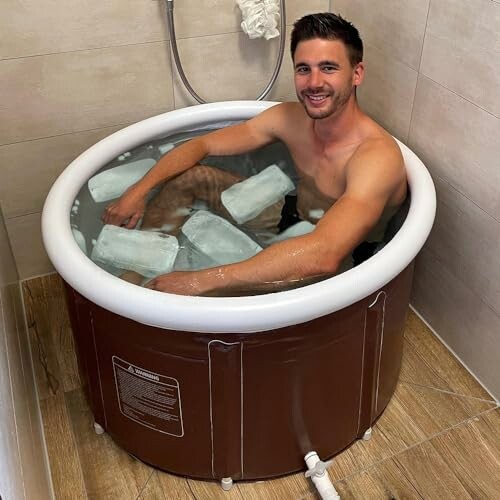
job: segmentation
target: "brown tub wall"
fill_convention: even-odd
[[[303,324],[255,334],[202,334],[155,329],[111,313],[89,302],[69,288],[68,299],[76,302],[77,315],[72,311],[77,348],[84,361],[81,368],[91,372],[82,377],[92,387],[87,393],[96,419],[122,447],[146,462],[172,472],[199,478],[260,479],[296,471],[304,467],[303,456],[314,448],[323,459],[336,454],[363,434],[384,409],[394,390],[401,363],[404,325],[408,304],[413,266],[411,265],[383,288],[385,303],[369,309],[377,293],[345,309]],[[112,363],[113,356],[178,381],[184,434],[180,436],[154,430],[127,418],[120,410]],[[100,384],[94,375],[100,372]]]

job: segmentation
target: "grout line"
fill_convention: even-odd
[[[23,284],[35,279],[44,278],[50,276],[54,274],[59,274],[55,271],[53,271],[47,273],[33,276],[26,278],[20,279],[20,286],[24,285]],[[21,290],[22,292],[22,287]]]
[[[429,329],[443,344],[451,353],[458,361],[471,375],[488,394],[492,397],[492,401],[499,405],[500,405],[500,401],[493,394],[481,381],[471,370],[459,356],[455,352],[442,338],[427,321],[415,308],[411,303],[410,308]]]
[[[152,468],[151,472],[148,478],[138,493],[138,494],[135,500],[139,500],[147,485],[151,479],[154,473],[155,473],[155,469]],[[163,492],[163,489],[162,490]]]
[[[491,408],[474,416],[468,418],[462,421],[432,435],[427,438],[412,445],[383,459],[377,461],[365,468],[361,469],[335,481],[334,485],[342,481],[344,481],[369,470],[374,468],[379,465],[407,452],[408,451],[432,440],[454,429],[473,421],[477,421],[476,419],[496,410],[500,408],[500,406],[498,405],[493,408]]]
[[[445,178],[439,175],[434,173],[433,177],[438,179],[449,186],[450,188],[454,190],[463,197],[470,202],[486,216],[489,218],[493,219],[496,223],[500,223],[500,219],[490,213],[479,205],[471,198],[465,193],[460,190],[460,189]]]
[[[401,463],[400,465],[397,460],[394,463],[394,464],[396,468],[402,476],[406,479],[409,484],[413,489],[416,495],[422,500],[427,500],[422,495],[419,490],[419,488],[418,483],[414,485],[414,479],[411,475],[407,475],[406,471],[401,467]]]
[[[424,35],[422,40],[422,44],[420,53],[419,62],[417,70],[420,75],[421,72],[422,62],[424,47],[426,37],[427,33],[427,29],[429,20],[430,13],[432,0],[429,0],[428,8],[425,25],[424,30]]]
[[[25,472],[22,461],[22,456],[20,442],[20,426],[18,422],[19,415],[15,408],[17,407],[14,389],[14,379],[12,361],[14,355],[9,347],[7,323],[7,312],[5,306],[5,300],[0,293],[0,325],[1,329],[5,334],[4,336],[3,349],[5,353],[6,363],[6,369],[8,381],[8,392],[11,392],[7,397],[11,406],[11,410],[13,418],[15,440],[17,447],[17,461],[14,456],[14,464],[19,474],[22,486],[23,497],[26,498],[26,481]],[[13,433],[9,428],[9,434]],[[22,357],[21,353],[18,354]],[[25,383],[23,388],[25,389]]]
[[[404,384],[413,386],[421,388],[435,391],[454,396],[473,400],[493,404],[499,404],[494,400],[490,400],[477,397],[454,392],[447,390],[438,388],[410,382],[405,381],[401,379],[400,382]]]
[[[27,318],[27,309],[21,280],[19,283],[19,289],[21,297],[22,308],[24,323],[25,335],[27,340],[30,364],[30,368],[33,374],[33,378],[35,379],[34,390],[36,399],[35,404],[35,408],[38,426],[38,430],[42,445],[42,450],[44,458],[44,463],[49,492],[51,499],[55,500],[55,492],[52,469],[50,462],[47,442],[43,422],[43,417],[40,405],[40,396],[38,386],[36,382],[36,372],[35,370],[33,353]]]
[[[495,118],[500,120],[500,115],[498,116],[492,112],[473,101],[463,95],[441,83],[433,79],[427,75],[419,72],[419,75],[429,80],[440,87],[445,89],[459,98],[466,101],[470,104],[483,111]]]
[[[0,148],[6,146],[10,146],[19,144],[23,144],[29,142],[33,142],[45,140],[55,138],[91,132],[114,128],[119,127],[125,127],[137,123],[137,120],[131,121],[122,123],[107,125],[100,127],[73,131],[60,133],[47,136],[35,137],[7,143],[0,144]]]
[[[425,42],[430,11],[431,5],[431,0],[429,0],[428,10],[427,13],[425,25],[423,32],[422,44],[420,52],[419,62],[417,70],[417,76],[416,83],[413,96],[409,122],[407,134],[407,143],[410,143],[410,138],[413,120],[414,114],[415,102],[416,100],[417,90],[420,78],[423,54]]]
[[[120,44],[114,45],[107,45],[96,47],[88,47],[71,50],[63,50],[55,52],[50,52],[35,54],[31,54],[23,55],[15,57],[9,57],[0,59],[0,63],[3,61],[11,61],[27,59],[40,57],[51,56],[55,56],[63,54],[71,54],[85,52],[118,48],[152,44],[161,43],[169,40],[162,38],[157,40],[152,40],[140,42]]]

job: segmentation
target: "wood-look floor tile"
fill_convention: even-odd
[[[440,500],[448,498],[453,499],[472,499],[459,480],[454,473],[431,444],[431,441],[427,441],[404,452],[394,458],[399,467],[403,470],[405,475],[423,498]]]
[[[79,378],[73,338],[63,291],[61,279],[56,275],[51,275],[24,282],[23,290],[34,362],[37,385],[40,399],[48,398],[60,391],[70,391],[81,386]]]
[[[241,494],[239,489],[236,484],[228,491],[222,490],[219,482],[213,481],[199,481],[188,479],[189,486],[192,493],[197,500],[203,500],[207,499],[214,500],[246,500]]]
[[[405,340],[420,356],[426,365],[434,371],[437,375],[436,383],[440,382],[437,388],[449,390],[456,393],[494,401],[492,397],[472,376],[449,351],[446,347],[429,329],[418,317],[413,311],[409,312],[405,330]]]
[[[334,458],[329,470],[332,480],[339,480],[402,452],[408,448],[425,441],[436,434],[487,410],[494,407],[494,403],[487,402],[473,398],[462,397],[436,390],[399,383],[392,399],[384,412],[373,428],[372,438],[368,441],[358,440],[350,447]]]
[[[137,499],[154,470],[132,457],[114,443],[108,434],[96,435],[93,426],[93,418],[82,391],[78,389],[65,394],[69,414],[76,438],[77,446],[87,492],[89,499],[111,499],[130,500]]]
[[[305,478],[304,473],[301,472],[281,478],[251,483],[237,483],[242,496],[246,500],[268,500],[291,499],[304,500],[309,499],[313,500],[317,498],[314,487],[310,479]]]
[[[410,420],[421,430],[426,439],[433,435],[466,420],[487,410],[495,407],[495,403],[469,397],[459,396],[438,390],[408,384],[400,383],[392,400],[397,404],[400,410],[399,421],[391,421],[389,426],[385,426],[382,430],[390,440],[390,428],[394,427],[398,429]],[[382,422],[386,422],[385,418]]]
[[[186,478],[172,475],[159,471],[154,471],[151,477],[142,491],[137,500],[194,500],[195,498],[190,489]]]
[[[86,491],[78,453],[78,446],[73,433],[63,394],[62,392],[54,396],[40,401],[40,405],[53,485],[56,499],[63,500],[87,499]]]
[[[330,474],[334,481],[344,478],[369,467],[376,463],[389,458],[420,442],[427,440],[427,435],[418,423],[413,420],[410,413],[398,396],[401,392],[401,384],[398,384],[395,395],[390,402],[381,417],[373,427],[372,437],[369,441],[359,440],[334,458],[332,464],[329,468]]]
[[[410,313],[405,336],[405,356],[403,360],[402,377],[395,394],[379,421],[375,424],[371,441],[358,441],[335,458],[328,472],[343,499],[436,498],[495,498],[495,493],[500,490],[500,410],[489,411],[491,398],[414,314]],[[28,321],[36,320],[41,333],[31,331],[35,359],[38,354],[37,347],[41,346],[43,364],[38,362],[35,375],[41,380],[42,414],[57,500],[68,498],[164,500],[175,499],[268,500],[312,500],[318,498],[311,483],[301,473],[277,479],[254,483],[236,483],[230,492],[224,492],[218,482],[190,480],[157,471],[132,458],[115,444],[107,434],[97,436],[93,430],[93,419],[81,389],[74,389],[78,382],[73,343],[65,336],[63,315],[66,311],[60,278],[55,274],[24,283]]]
[[[415,499],[422,500],[422,498],[398,467],[394,460],[388,460],[374,467],[345,479],[337,482],[334,485],[342,500],[393,500],[400,499],[411,500]]]
[[[403,357],[399,381],[431,388],[436,388],[453,392],[452,388],[447,382],[443,380],[437,372],[425,362],[425,360],[417,351],[413,345],[405,338],[403,346]]]
[[[497,409],[473,419],[431,440],[431,444],[459,479],[462,485],[472,498],[488,500],[499,498],[500,486],[500,452],[499,445],[500,409]]]

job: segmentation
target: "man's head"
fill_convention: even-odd
[[[327,40],[338,40],[343,42],[347,50],[351,66],[354,67],[363,60],[363,44],[358,31],[351,23],[345,20],[340,16],[330,12],[307,15],[295,22],[293,30],[291,34],[291,52],[292,60],[294,60],[296,48],[300,42],[317,38]]]
[[[298,98],[303,105],[308,115],[314,119],[321,119],[336,115],[342,111],[349,101],[355,101],[355,87],[361,83],[364,73],[364,67],[362,62],[363,46],[357,30],[351,23],[332,13],[323,13],[305,16],[297,21],[292,32],[291,50],[293,59],[295,74],[295,84]]]

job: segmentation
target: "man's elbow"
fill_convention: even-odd
[[[339,254],[332,252],[326,252],[317,257],[314,263],[315,271],[316,275],[332,275],[339,269],[343,259]]]

